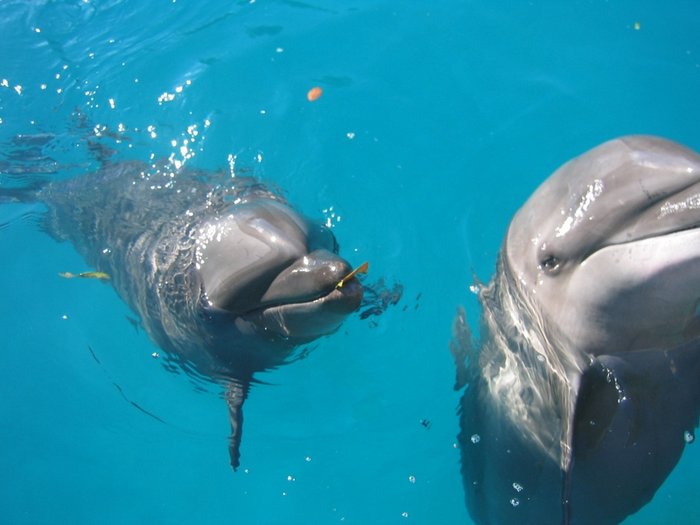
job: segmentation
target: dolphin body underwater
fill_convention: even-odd
[[[230,457],[232,468],[238,468],[243,418],[242,407],[255,373],[293,361],[295,348],[337,330],[345,318],[359,307],[364,291],[347,262],[337,255],[338,246],[332,231],[301,216],[288,205],[283,198],[254,179],[182,168],[177,174],[166,165],[148,165],[137,162],[105,163],[100,170],[90,175],[23,188],[0,188],[0,201],[42,202],[47,208],[41,228],[59,241],[70,241],[90,266],[107,275],[118,294],[138,315],[150,338],[185,369],[225,385],[231,426]]]
[[[470,515],[478,525],[601,525],[618,523],[645,505],[677,464],[686,443],[693,442],[700,408],[700,155],[675,143],[651,136],[628,136],[607,142],[564,164],[538,188],[512,220],[499,256],[496,274],[488,285],[477,285],[482,311],[479,345],[474,342],[462,308],[454,320],[451,350],[457,362],[457,389],[467,384],[460,403],[460,448],[465,497]]]

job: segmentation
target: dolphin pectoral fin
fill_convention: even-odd
[[[598,356],[582,378],[574,422],[572,485],[571,515],[574,520],[584,514],[597,523],[617,523],[640,508],[650,500],[680,459],[686,442],[691,441],[700,410],[700,341],[696,340],[666,351],[641,351],[624,354]],[[595,510],[586,501],[598,501]]]
[[[240,466],[240,446],[242,437],[243,417],[242,406],[248,394],[249,386],[249,381],[244,381],[232,380],[228,386],[225,395],[229,412],[229,417],[231,428],[231,433],[229,439],[229,444],[230,464],[234,471]]]

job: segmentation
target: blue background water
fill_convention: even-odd
[[[697,1],[444,1],[428,3],[369,0],[249,1],[142,0],[3,1],[0,6],[0,157],[7,157],[15,134],[55,134],[49,154],[65,167],[52,177],[73,177],[96,167],[84,147],[93,126],[123,129],[130,141],[112,145],[121,159],[167,156],[207,169],[226,165],[228,156],[284,189],[289,199],[308,215],[332,222],[344,254],[355,264],[369,259],[373,278],[384,277],[407,286],[402,302],[372,323],[353,318],[339,332],[321,341],[307,359],[266,374],[247,402],[242,470],[234,474],[228,466],[226,410],[216,392],[200,392],[185,375],[169,372],[150,354],[157,349],[126,318],[132,315],[109,287],[96,281],[59,279],[56,273],[88,269],[69,245],[56,243],[36,228],[40,205],[0,206],[0,334],[0,521],[7,523],[394,523],[467,524],[455,439],[458,426],[452,364],[447,347],[455,305],[466,302],[472,321],[479,313],[468,289],[474,274],[488,280],[509,218],[530,193],[560,163],[602,141],[624,133],[655,133],[700,149],[697,127],[700,115],[700,12]],[[691,523],[700,513],[695,476],[700,460],[694,445],[652,502],[626,524]],[[80,131],[71,116],[78,107],[92,125]],[[316,84],[325,90],[321,99],[309,104],[305,92]],[[130,400],[159,417],[164,424],[135,409]]]

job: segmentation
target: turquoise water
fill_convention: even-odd
[[[452,360],[447,347],[455,306],[464,302],[473,321],[479,312],[467,289],[475,276],[488,280],[509,218],[537,185],[562,162],[604,140],[626,133],[655,133],[700,149],[697,125],[700,115],[700,12],[697,2],[608,1],[544,2],[249,1],[119,0],[32,1],[4,0],[0,8],[0,160],[50,171],[53,164],[16,135],[53,135],[43,152],[61,165],[54,178],[77,176],[98,166],[86,144],[98,132],[123,160],[165,157],[204,169],[226,166],[233,155],[237,165],[280,187],[300,210],[333,226],[343,254],[354,264],[370,260],[370,279],[383,278],[406,286],[402,301],[378,318],[351,318],[340,331],[320,341],[306,359],[263,375],[247,401],[241,470],[234,474],[227,463],[227,410],[215,391],[202,391],[186,376],[169,370],[151,354],[156,350],[110,287],[96,281],[60,279],[57,272],[86,270],[73,249],[42,234],[37,225],[41,205],[0,206],[1,288],[0,439],[0,506],[2,523],[374,523],[468,524],[455,445],[458,424]],[[639,525],[694,520],[699,513],[695,475],[700,459],[693,445],[651,503],[624,523]],[[323,88],[323,97],[310,104],[305,95],[313,85]],[[24,175],[3,173],[3,181],[21,185]]]

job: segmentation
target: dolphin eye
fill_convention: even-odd
[[[548,274],[552,275],[556,274],[559,270],[561,265],[559,258],[554,255],[550,254],[543,258],[540,263],[540,267]]]

